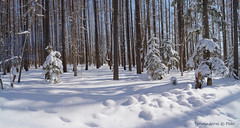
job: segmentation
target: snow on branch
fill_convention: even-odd
[[[204,39],[200,40],[197,46],[198,51],[199,50],[202,49],[207,50],[212,53],[215,51],[217,51],[219,49],[219,45],[215,43],[212,39]]]
[[[4,60],[4,63],[6,63],[10,61],[17,60],[18,61],[22,58],[19,56],[15,56],[13,57],[12,57],[8,59]],[[2,63],[2,61],[0,61],[0,66]]]
[[[27,31],[25,31],[17,33],[18,35],[29,34],[31,32]]]

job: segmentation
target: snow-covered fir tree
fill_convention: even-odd
[[[180,59],[177,51],[175,51],[172,47],[173,45],[171,40],[164,40],[162,43],[162,44],[160,48],[160,55],[161,59],[165,66],[166,65],[168,68],[168,74],[170,70],[174,64],[174,62],[179,63],[179,59]]]
[[[218,58],[219,52],[218,54],[219,48],[219,47],[213,40],[209,39],[203,39],[199,41],[196,47],[192,56],[187,63],[187,65],[188,67],[197,68],[195,71],[195,76],[198,76],[200,72],[201,73],[202,81],[204,77],[211,78],[212,78],[212,73],[216,74],[215,75],[224,77],[224,76],[228,75],[229,71],[222,60]],[[210,58],[206,59],[204,57],[204,53],[207,52],[208,50],[211,54]]]
[[[61,55],[60,52],[56,51],[53,51],[51,46],[47,46],[46,49],[49,55],[47,57],[45,62],[44,63],[43,67],[45,78],[46,80],[52,82],[50,83],[55,84],[61,82],[60,74],[64,73],[63,72],[62,67],[63,69],[62,62],[60,59]]]
[[[145,62],[147,73],[152,80],[159,80],[163,79],[164,74],[166,73],[166,69],[167,69],[165,65],[163,63],[161,59],[159,48],[159,39],[157,37],[153,37],[148,41],[147,54],[145,60],[147,61]]]

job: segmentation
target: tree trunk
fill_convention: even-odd
[[[114,26],[114,67],[113,80],[119,80],[118,65],[118,58],[119,54],[118,49],[119,45],[118,47],[118,0],[114,0],[113,2],[114,12],[113,20]]]
[[[237,78],[240,79],[238,78],[239,74],[238,73],[239,69],[238,65],[239,67],[238,54],[238,35],[239,37],[238,32],[238,14],[237,10],[238,12],[238,7],[239,1],[237,0],[233,0],[233,11],[234,27],[234,72]]]
[[[184,32],[185,34],[184,30],[184,26],[183,11],[183,5],[182,1],[183,2],[182,0],[178,0],[177,2],[178,18],[178,27],[179,43],[181,44],[180,49],[180,62],[181,76],[183,76],[184,66],[184,52],[185,50],[184,49],[185,45]]]
[[[140,52],[141,47],[141,42],[142,40],[141,35],[141,31],[140,26],[141,28],[140,21],[140,16],[139,5],[139,1],[136,0],[135,3],[135,8],[136,14],[135,12],[136,26],[136,62],[137,74],[141,74],[141,57],[140,59],[141,53],[140,54],[141,50]]]
[[[126,31],[127,45],[127,52],[128,62],[129,68],[128,66],[130,72],[131,70],[132,72],[131,58],[131,51],[130,42],[130,38],[129,33],[130,35],[129,30],[130,32],[129,25],[129,0],[126,0],[125,4],[126,8],[125,6],[126,10]]]
[[[84,13],[83,11],[84,15],[84,22],[83,20],[84,24],[84,28],[86,29],[85,32],[85,70],[88,70],[88,62],[89,64],[88,60],[89,56],[88,58],[89,54],[89,49],[88,34],[87,20],[86,13],[87,13],[86,8],[86,0],[84,0],[83,6],[84,8]]]
[[[133,1],[131,0],[130,10],[131,14],[131,32],[132,36],[131,34],[131,40],[132,54],[132,62],[134,68],[136,64],[135,53],[135,47],[134,32],[134,26],[133,13],[132,15],[133,10],[132,9]]]
[[[50,45],[50,29],[49,14],[49,0],[45,0],[45,8],[44,13],[45,11],[44,16],[44,25],[43,30],[44,28],[44,34],[43,32],[44,36],[43,34],[44,49],[48,46]],[[44,54],[44,58],[46,58],[48,54],[46,50],[43,51],[45,51]]]
[[[152,11],[153,19],[153,29],[154,31],[153,32],[156,37],[157,32],[156,31],[156,22],[155,9],[155,0],[152,0],[152,7],[153,5],[152,9],[153,13]]]
[[[204,31],[203,38],[205,38],[209,39],[210,35],[209,37],[209,27],[208,10],[207,5],[208,7],[208,0],[203,0],[203,25]],[[210,51],[205,51],[204,55],[204,59],[207,60],[210,58]],[[212,80],[211,76],[209,77],[208,77],[207,81],[207,85],[212,85]],[[209,66],[209,67],[211,71],[211,66]]]
[[[64,7],[65,3],[64,0],[61,0],[62,15],[62,53],[63,67],[63,72],[67,72],[67,60],[66,56],[67,58],[66,51],[66,29],[65,14],[65,5]]]
[[[222,0],[222,9],[223,7],[222,14],[223,14],[222,21],[222,30],[223,44],[223,54],[224,52],[223,58],[225,63],[227,63],[228,56],[227,52],[227,48],[226,33],[226,29],[225,14],[225,0]]]
[[[165,39],[164,38],[164,26],[163,23],[164,25],[163,16],[163,5],[162,0],[160,0],[160,8],[161,22],[161,40]]]
[[[99,0],[94,0],[94,6],[95,20],[95,52],[96,66],[97,70],[100,66],[100,60],[99,49],[99,45],[98,40],[99,42],[98,37],[98,20],[97,16],[98,18],[97,14],[98,10],[97,12],[97,1]]]
[[[77,67],[78,63],[77,58],[78,53],[77,50],[77,23],[76,19],[77,17],[77,13],[76,4],[77,4],[76,0],[71,1],[73,2],[73,8],[72,12],[73,11],[72,26],[73,26],[72,29],[72,52],[73,62],[73,66],[74,76],[77,76]]]

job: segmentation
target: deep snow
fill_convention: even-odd
[[[0,90],[0,127],[3,128],[198,128],[240,128],[240,82],[230,78],[213,78],[213,86],[209,87],[204,84],[202,89],[194,89],[194,71],[184,73],[184,76],[180,76],[180,72],[172,72],[162,80],[156,81],[151,81],[145,72],[140,75],[136,75],[135,71],[130,72],[120,69],[120,81],[112,81],[112,71],[106,66],[96,69],[92,66],[89,71],[81,70],[84,67],[79,66],[78,77],[73,77],[73,73],[69,67],[69,72],[62,75],[62,83],[53,85],[48,84],[44,81],[41,69],[32,69],[28,72],[23,72],[22,83],[16,83],[14,89],[10,89]],[[172,85],[170,79],[174,75],[177,79],[177,85]],[[9,84],[9,76],[2,77],[5,85]]]

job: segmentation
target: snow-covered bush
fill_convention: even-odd
[[[45,62],[44,63],[43,67],[45,78],[46,80],[52,82],[50,83],[55,84],[61,82],[60,74],[64,73],[63,72],[62,67],[62,61],[60,59],[61,55],[60,52],[56,51],[53,51],[51,47],[52,46],[47,46],[47,48],[46,49],[49,54],[47,57]]]
[[[159,39],[155,37],[152,37],[148,42],[148,46],[146,58],[145,60],[147,61],[145,63],[147,72],[151,79],[156,80],[161,80],[166,72],[166,67],[162,62],[160,55],[160,52],[158,48],[159,48]]]
[[[187,65],[189,67],[193,67],[197,68],[195,72],[195,76],[198,76],[200,72],[201,73],[202,81],[205,77],[209,78],[212,78],[212,73],[216,74],[215,75],[224,77],[224,76],[228,75],[229,71],[222,60],[218,58],[219,52],[218,54],[219,48],[219,47],[213,40],[209,39],[203,39],[199,41],[195,49],[192,57],[188,60]],[[210,52],[210,57],[204,58],[205,51],[206,52]],[[195,67],[196,66],[198,67]]]
[[[162,61],[164,64],[165,65],[168,67],[168,72],[169,72],[171,67],[172,67],[174,62],[178,63],[180,58],[179,57],[178,52],[173,49],[172,46],[172,41],[168,40],[166,40],[162,42],[162,46],[160,48],[160,53]]]
[[[206,59],[204,59],[204,54],[207,50],[208,51],[210,52],[212,57],[218,57],[219,46],[214,42],[212,41],[214,40],[208,39],[203,39],[198,42],[193,54],[191,58],[188,60],[187,65],[189,67],[195,67],[193,66],[198,65],[204,61],[206,61]],[[209,59],[208,57],[207,61]]]
[[[177,83],[177,78],[175,77],[171,77],[170,80],[172,85],[176,85]]]

